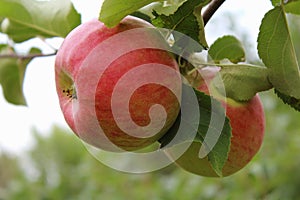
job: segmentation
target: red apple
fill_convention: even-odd
[[[155,142],[167,132],[174,122],[178,114],[180,107],[181,83],[179,69],[176,61],[173,56],[167,51],[168,45],[162,36],[152,25],[145,21],[134,17],[129,16],[123,19],[115,28],[108,28],[101,22],[95,19],[81,25],[72,31],[65,39],[57,54],[55,65],[56,87],[60,105],[66,121],[73,131],[84,141],[96,147],[106,150],[112,151],[141,149]]]
[[[227,98],[225,103],[224,99],[217,95],[216,97],[226,109],[226,115],[229,119],[232,130],[231,144],[228,158],[222,171],[222,176],[228,176],[238,171],[244,167],[249,163],[260,148],[263,140],[265,125],[264,110],[260,99],[257,93],[257,95],[247,102],[237,102],[231,99]],[[177,165],[190,172],[199,175],[213,177],[218,176],[213,169],[209,161],[207,156],[200,159],[198,155],[202,143],[194,141],[184,153],[175,161]],[[214,77],[218,70],[215,68],[208,67],[201,70],[202,77],[206,80],[206,82],[202,81],[198,87],[199,90],[209,94],[208,88],[207,86]],[[172,158],[176,158],[175,151],[171,149],[166,152]]]

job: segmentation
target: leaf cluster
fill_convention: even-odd
[[[58,0],[45,1],[27,0],[0,0],[0,32],[10,40],[7,43],[1,44],[0,61],[0,80],[5,98],[10,103],[20,105],[25,105],[26,101],[23,92],[23,82],[25,75],[26,67],[33,58],[43,56],[41,50],[35,48],[25,53],[26,54],[18,52],[14,46],[35,38],[40,38],[44,40],[48,38],[59,37],[64,37],[73,29],[81,23],[80,16],[74,7],[70,0],[66,0],[62,1]],[[51,55],[55,55],[55,49],[54,51]]]

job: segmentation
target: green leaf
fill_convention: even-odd
[[[117,25],[124,17],[132,13],[149,4],[159,0],[125,0],[127,1],[121,0],[105,0],[102,5],[101,11],[100,13],[99,20],[109,27],[113,27]]]
[[[236,63],[245,61],[245,51],[241,43],[238,39],[233,36],[228,35],[217,39],[211,46],[208,52],[209,53],[208,57],[209,56],[208,60],[212,59],[215,63],[219,63],[221,60],[225,59],[229,59],[232,63]]]
[[[7,18],[2,22],[1,27],[1,32],[5,33],[6,34],[15,42],[20,43],[32,38],[33,38],[39,35],[42,36],[42,35],[45,37],[52,37],[51,35],[47,35],[35,29],[31,28],[27,26],[20,25],[19,23],[12,21],[11,21]]]
[[[285,5],[284,6],[285,11],[288,13],[300,15],[300,1],[298,0],[294,0],[296,1],[292,1]]]
[[[15,58],[1,58],[0,65],[0,83],[2,86],[5,99],[10,103],[17,105],[26,105],[26,101],[23,92],[23,84],[26,68],[31,59],[23,59],[23,60]],[[0,56],[4,54],[8,55],[9,54],[15,54],[14,50],[9,48],[7,45],[1,45],[0,48]],[[30,53],[40,53],[41,51],[35,48],[34,48],[30,50]]]
[[[285,14],[284,10],[281,5],[280,7],[276,7],[268,12],[263,19],[260,28],[258,39],[258,52],[260,57],[266,66],[269,70],[269,80],[275,88],[277,90],[284,94],[295,98],[300,100],[300,75],[299,68],[296,55],[289,31]]]
[[[189,0],[183,4],[174,14],[168,16],[163,14],[160,15],[156,12],[153,13],[155,17],[152,21],[153,24],[158,27],[177,31],[188,36],[194,40],[200,43],[204,48],[208,47],[205,36],[204,29],[204,25],[203,20],[201,16],[201,10],[203,6],[204,6],[211,1],[205,0]],[[184,45],[183,48],[188,46],[188,44],[181,44],[180,38],[174,38],[175,42],[175,46],[180,46]]]
[[[182,100],[182,104],[186,104],[185,108],[190,109],[190,115],[185,119],[182,118],[180,114],[177,118],[173,126],[159,141],[161,144],[161,148],[163,148],[172,142],[172,145],[180,144],[189,141],[199,142],[205,146],[208,152],[208,158],[213,168],[218,175],[222,176],[222,169],[228,157],[228,153],[230,149],[231,133],[231,129],[229,121],[225,114],[224,108],[222,107],[221,103],[209,96],[199,91],[194,89],[194,92],[196,95],[199,107],[200,119],[195,116],[195,109],[190,103],[191,96],[186,92],[186,88],[191,86],[183,85]],[[211,123],[212,116],[215,119],[217,118],[221,120],[216,120],[213,122],[216,123],[222,121],[221,119],[225,119],[224,127],[223,125],[221,131]],[[180,122],[184,124],[185,130],[184,134],[175,137],[178,131],[178,127],[180,126]],[[205,141],[214,139],[218,138],[217,142],[211,149],[210,145],[203,143]],[[208,138],[205,137],[209,129],[213,130],[210,134]],[[191,133],[195,131],[196,128],[197,134],[195,138]],[[212,102],[215,107],[216,108],[212,109]]]
[[[280,5],[281,1],[282,0],[271,0],[271,2],[273,6],[277,6]]]
[[[168,16],[175,13],[182,4],[188,0],[168,0],[166,1],[160,2],[156,2],[146,7],[141,9],[143,12],[147,12],[149,16],[152,16],[152,12],[155,11],[157,14],[162,15],[162,14]]]
[[[163,148],[168,145],[168,146],[173,145],[179,144],[186,141],[192,141],[195,139],[195,135],[193,135],[194,132],[200,128],[204,131],[206,132],[207,131],[210,118],[209,109],[205,114],[203,109],[201,114],[200,112],[201,117],[203,117],[201,121],[204,125],[200,125],[199,120],[200,120],[199,116],[195,111],[195,107],[194,103],[193,98],[195,98],[195,93],[198,92],[189,86],[185,84],[182,84],[182,91],[181,108],[185,108],[184,112],[189,114],[182,115],[180,111],[179,115],[178,115],[176,120],[173,125],[168,131],[159,141],[161,144],[161,148]],[[184,130],[184,134],[179,134],[181,135],[177,135],[179,128],[183,123],[185,128]],[[202,106],[204,107],[208,105],[202,104],[200,104],[197,99],[198,106]],[[191,95],[191,90],[193,91]],[[204,94],[200,93],[202,94],[200,95],[206,95]],[[205,119],[206,121],[203,120]],[[206,128],[205,126],[206,123]]]
[[[196,137],[196,141],[202,143],[200,144],[205,145],[206,149],[209,151],[208,155],[208,159],[212,167],[219,176],[222,176],[222,170],[227,160],[231,142],[231,127],[228,119],[225,115],[225,110],[218,101],[214,99],[210,96],[206,95],[203,93],[195,90],[196,95],[197,95],[200,108],[200,124],[198,129],[198,133]],[[219,136],[217,143],[210,150],[210,145],[203,143],[207,133],[208,129],[213,129],[213,132],[210,133],[208,140],[212,140]],[[221,120],[217,120],[213,123],[216,123],[225,119],[224,127],[223,125],[221,130],[217,129],[214,124],[210,124],[212,118],[217,117]],[[219,108],[212,110],[212,104]]]
[[[286,104],[287,104],[293,108],[297,111],[300,112],[300,99],[297,99],[286,95],[276,90],[275,91],[276,95]]]
[[[219,92],[225,89],[226,94],[221,95],[228,97],[237,101],[246,101],[252,98],[255,94],[259,92],[269,90],[274,86],[269,82],[268,78],[269,72],[267,68],[252,65],[242,64],[227,65],[219,64],[221,68],[220,73],[222,79],[216,79],[218,78],[213,79],[213,85]]]
[[[33,36],[54,37],[64,37],[73,29],[81,23],[80,19],[80,15],[75,10],[72,3],[68,0],[53,0],[47,1],[25,0],[0,0],[0,16],[4,17],[9,19],[8,27],[4,28],[9,32],[7,33],[12,33],[12,38],[16,38],[21,41],[28,37],[29,35]],[[22,36],[22,32],[18,33],[16,37],[16,33],[12,32],[12,30],[25,30]]]
[[[216,173],[218,175],[221,177],[222,175],[222,170],[228,158],[228,154],[230,150],[231,138],[231,126],[230,126],[228,118],[226,118],[225,124],[218,140],[218,141],[212,150],[208,155],[209,162]]]

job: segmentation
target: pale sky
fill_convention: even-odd
[[[20,153],[24,150],[29,148],[33,141],[31,131],[34,128],[41,132],[46,134],[50,130],[52,125],[55,124],[68,128],[64,120],[58,104],[58,100],[56,95],[54,77],[54,61],[55,57],[39,58],[32,61],[28,67],[26,74],[24,86],[24,92],[28,103],[28,107],[18,106],[11,105],[4,100],[0,86],[0,150],[12,151],[16,153]],[[264,14],[271,8],[271,4],[269,0],[241,0],[237,1],[233,0],[227,0],[207,26],[206,31],[208,43],[211,44],[214,40],[223,35],[233,33],[228,29],[232,26],[231,21],[221,22],[217,19],[229,19],[227,13],[235,14],[235,25],[237,30],[241,28],[250,33],[250,37],[246,39],[251,43],[252,52],[256,52],[256,38],[261,20]],[[82,21],[84,22],[92,18],[97,18],[102,0],[72,0],[76,8],[82,15]],[[33,44],[42,47],[46,52],[51,51],[37,39],[28,43],[18,46],[21,50]],[[61,44],[61,39],[48,40],[53,45]],[[5,42],[6,37],[0,36],[0,43]],[[242,31],[238,31],[237,37],[242,37]]]

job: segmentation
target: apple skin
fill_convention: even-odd
[[[262,103],[258,94],[256,94],[252,99],[247,102],[237,102],[231,99],[226,98],[226,104],[220,97],[216,97],[222,104],[222,105],[226,110],[226,116],[229,118],[232,131],[231,145],[227,160],[222,170],[222,176],[225,177],[233,174],[246,166],[256,154],[261,147],[264,135],[265,125],[265,117]],[[218,176],[211,166],[207,156],[201,159],[198,157],[201,144],[202,143],[194,141],[182,155],[175,161],[177,165],[189,172],[199,175],[209,177],[218,177]],[[218,70],[208,67],[200,70],[202,76],[205,80],[200,82],[197,88],[201,91],[209,95],[207,84],[209,84]],[[176,157],[175,151],[171,149],[166,151],[168,155],[171,159]],[[183,143],[178,145],[184,145]]]
[[[154,143],[165,134],[175,121],[180,109],[180,103],[177,96],[168,88],[176,83],[175,92],[181,95],[181,83],[179,69],[176,61],[173,56],[168,51],[164,50],[167,44],[160,34],[156,34],[128,35],[120,41],[111,38],[125,31],[141,28],[154,28],[151,24],[143,20],[130,16],[126,16],[115,28],[108,28],[101,22],[95,19],[82,24],[73,30],[65,39],[57,54],[55,64],[55,74],[56,88],[61,109],[67,123],[76,135],[84,141],[98,148],[109,151],[132,151],[144,148]],[[167,115],[163,128],[154,135],[147,136],[142,130],[137,137],[123,131],[116,122],[112,110],[112,97],[115,87],[119,80],[131,70],[148,63],[154,65],[162,65],[167,68],[177,72],[177,76],[169,76],[154,70],[143,73],[140,79],[150,79],[153,77],[166,81],[165,85],[150,83],[143,85],[134,91],[130,99],[128,107],[132,121],[142,127],[148,126],[152,118],[149,117],[149,109],[156,104],[162,105]],[[91,54],[104,59],[113,57],[114,51],[122,51],[126,52],[111,62],[107,67],[101,61],[96,64],[94,59],[88,60]],[[124,103],[122,96],[126,96],[132,83],[129,81],[122,85],[118,85],[121,92],[121,98],[116,100],[117,105]],[[98,81],[94,89],[92,85],[91,80],[95,74],[99,74],[97,70],[102,70],[101,77],[96,77]],[[145,46],[145,47],[128,52],[125,49],[132,45]],[[128,119],[123,116],[118,116],[117,120],[126,125]],[[109,46],[101,46],[107,39],[111,39]],[[127,130],[133,130],[137,127],[128,125]],[[160,48],[155,49],[147,48],[147,46],[156,46]],[[86,69],[82,69],[83,63],[88,63]],[[93,51],[96,47],[98,51]],[[155,119],[159,119],[158,115]]]

